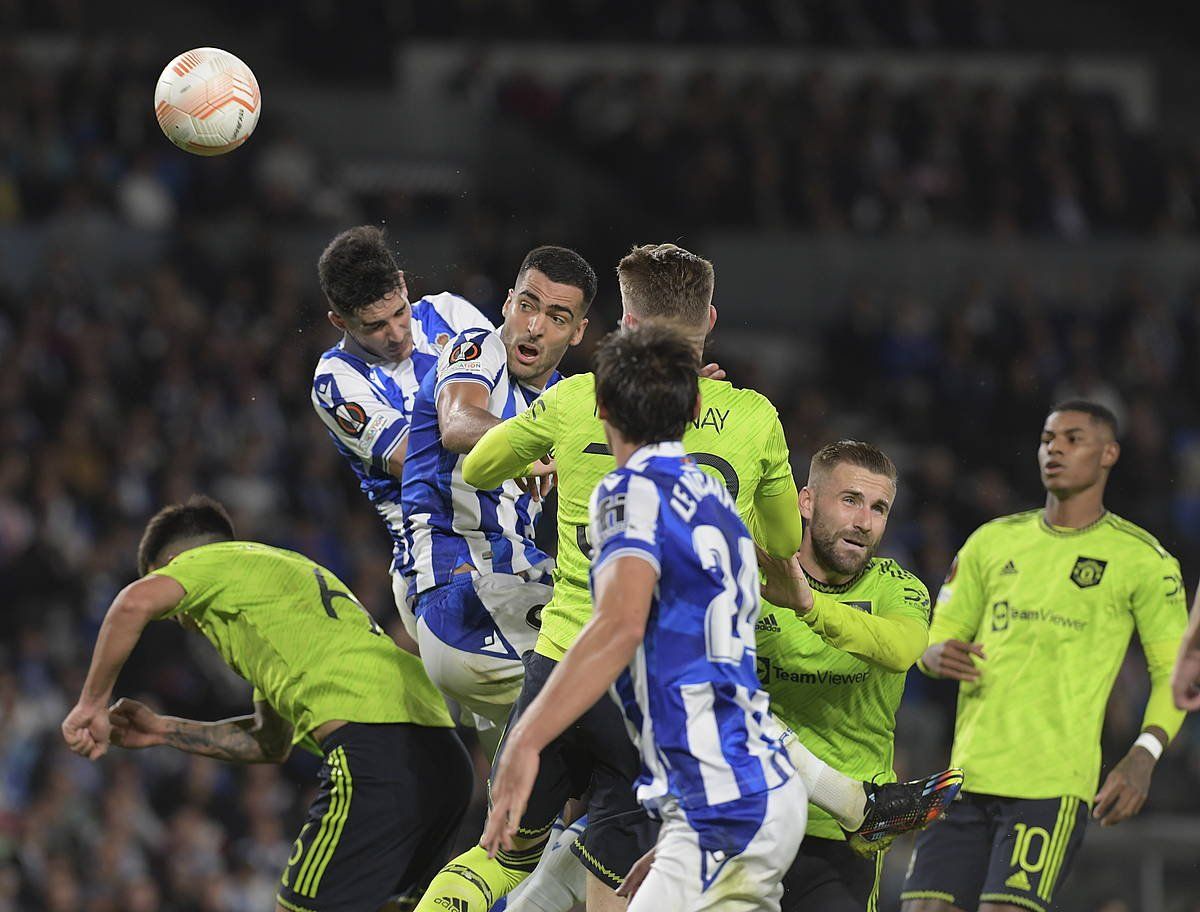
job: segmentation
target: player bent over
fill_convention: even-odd
[[[500,755],[492,789],[493,808],[482,842],[491,854],[511,845],[537,773],[539,751],[613,687],[643,760],[636,793],[644,808],[663,821],[654,864],[631,908],[637,910],[778,910],[782,876],[802,839],[805,796],[755,674],[754,624],[759,604],[754,544],[723,483],[700,471],[681,444],[684,428],[700,407],[694,350],[667,329],[643,329],[610,335],[597,351],[596,401],[618,469],[605,477],[592,496],[594,616],[553,671],[540,694],[516,721]]]
[[[139,548],[140,579],[119,593],[104,618],[80,700],[61,725],[65,740],[74,752],[98,760],[111,742],[130,749],[160,745],[232,762],[283,762],[295,744],[324,757],[320,787],[283,873],[275,912],[376,910],[392,896],[423,885],[447,856],[472,790],[473,770],[441,697],[415,657],[401,650],[386,636],[345,585],[327,570],[298,554],[236,539],[225,509],[208,498],[194,498],[186,504],[167,506],[149,521]],[[115,680],[149,621],[173,618],[209,638],[224,660],[254,686],[255,714],[214,723],[161,716],[135,700],[123,699],[108,708]]]
[[[943,822],[919,838],[902,895],[904,912],[1050,910],[1082,841],[1090,804],[1101,826],[1114,825],[1136,814],[1144,803],[1157,757],[1180,727],[1184,715],[1172,704],[1170,669],[1188,617],[1178,562],[1146,531],[1104,509],[1104,490],[1119,455],[1116,421],[1110,410],[1089,401],[1071,401],[1056,406],[1044,423],[1038,457],[1046,499],[1045,508],[996,519],[975,530],[960,550],[938,597],[927,650],[920,665],[928,675],[960,681],[952,760],[965,769],[968,785]],[[1096,792],[1101,763],[1100,737],[1109,693],[1135,629],[1149,665],[1151,688],[1141,734]]]

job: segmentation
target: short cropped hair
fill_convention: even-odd
[[[340,232],[326,247],[318,260],[318,276],[321,289],[333,310],[342,316],[354,315],[400,288],[402,283],[399,267],[388,246],[384,232],[376,226],[363,225]]]
[[[594,269],[581,255],[571,249],[559,246],[545,245],[533,249],[526,256],[517,274],[518,283],[527,271],[532,268],[541,272],[551,281],[576,287],[581,291],[583,298],[583,314],[589,309],[597,293],[598,281]]]
[[[847,463],[857,466],[875,474],[886,476],[896,485],[898,478],[898,471],[893,461],[881,450],[872,444],[856,440],[844,439],[825,445],[814,454],[810,463],[809,477],[810,481],[831,471],[840,464]]]
[[[1089,415],[1091,419],[1104,425],[1108,428],[1115,440],[1118,436],[1119,429],[1117,417],[1109,408],[1096,402],[1080,399],[1074,399],[1061,402],[1052,407],[1050,414],[1058,412],[1079,412]]]
[[[693,346],[669,328],[648,326],[634,329],[622,329],[608,335],[598,347],[594,357],[596,401],[607,412],[607,420],[629,442],[643,444],[680,440],[688,423],[694,418],[698,394],[698,358]]]
[[[622,300],[626,307],[640,318],[665,320],[691,326],[707,322],[715,281],[712,262],[673,244],[635,246],[618,264],[617,271]]]
[[[142,536],[138,551],[138,576],[145,576],[169,546],[182,540],[204,537],[211,537],[217,540],[234,540],[235,536],[232,521],[222,504],[211,498],[195,494],[186,503],[169,505],[163,508],[150,519]]]

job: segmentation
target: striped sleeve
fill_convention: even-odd
[[[593,493],[591,505],[591,540],[596,546],[592,572],[595,576],[606,563],[619,557],[630,556],[645,560],[661,576],[660,499],[658,490],[654,483],[645,477],[617,472],[606,477]]]
[[[317,415],[339,443],[366,464],[386,473],[389,457],[407,436],[409,429],[408,417],[384,397],[356,367],[334,357],[322,360],[315,375],[311,400]]]

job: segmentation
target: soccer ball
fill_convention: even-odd
[[[261,97],[257,80],[248,66],[233,54],[214,48],[198,48],[179,55],[166,66],[158,80],[155,93],[155,111],[158,122],[165,135],[177,146],[193,154],[208,156],[224,154],[244,143],[256,126],[261,110]]]

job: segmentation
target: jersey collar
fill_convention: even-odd
[[[871,558],[856,575],[845,583],[836,585],[824,583],[808,575],[809,586],[817,592],[834,595],[843,594],[856,586],[875,563],[875,558]]]
[[[681,441],[666,441],[658,443],[645,445],[634,452],[626,463],[626,468],[637,471],[643,469],[650,460],[656,457],[682,457],[686,455],[683,445]]]
[[[1044,509],[1039,512],[1039,525],[1044,532],[1051,535],[1061,537],[1072,537],[1089,531],[1105,521],[1110,516],[1108,509],[1104,510],[1098,518],[1088,525],[1075,529],[1064,529],[1055,527],[1048,523]]]

